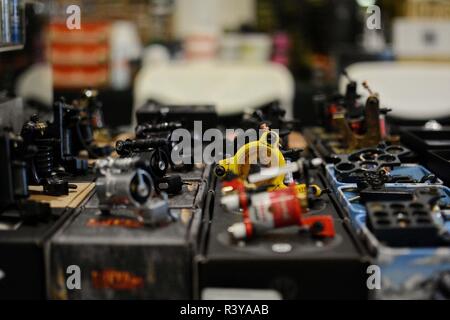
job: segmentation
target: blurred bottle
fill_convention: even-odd
[[[239,61],[241,58],[242,36],[237,33],[227,33],[222,36],[220,43],[220,56],[221,60],[226,61]]]
[[[220,9],[220,0],[185,0],[177,2],[176,20],[177,28],[181,36],[184,40],[184,45],[185,55],[188,60],[209,60],[215,58],[217,54],[219,38],[221,33],[221,29],[219,13]]]
[[[285,66],[289,66],[290,60],[290,58],[289,60],[291,44],[290,39],[288,34],[284,32],[278,32],[274,34],[273,39],[273,48],[272,61],[275,63],[281,64]]]
[[[174,0],[151,0],[150,4],[151,14],[151,34],[152,42],[166,42],[171,40],[173,36],[173,27],[174,5]]]
[[[242,50],[242,61],[249,63],[261,63],[268,62],[270,59],[272,51],[272,41],[271,37],[267,34],[263,33],[251,33],[243,35]]]
[[[1,33],[0,44],[9,44],[11,43],[11,39],[10,12],[9,0],[1,0],[0,3],[0,14],[1,12],[0,29]]]
[[[24,24],[23,22],[24,18],[24,14],[23,9],[24,9],[19,0],[10,0],[10,16],[11,22],[10,20],[11,30],[11,42],[15,44],[22,44],[24,41]]]
[[[111,53],[111,65],[110,76],[112,89],[123,90],[130,87],[132,79],[132,73],[130,65],[130,62],[140,59],[142,52],[142,46],[135,23],[125,21],[119,21],[114,23],[111,30],[111,39],[110,43]]]

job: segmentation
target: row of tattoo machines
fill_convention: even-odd
[[[388,120],[389,109],[381,107],[380,94],[373,91],[367,82],[360,84],[350,79],[344,95],[319,95],[315,97],[316,109],[322,126],[303,129],[308,145],[306,150],[291,149],[285,138],[292,124],[274,111],[274,107],[255,113],[249,117],[253,126],[261,131],[260,137],[238,147],[234,154],[218,162],[214,169],[215,176],[219,177],[215,192],[207,245],[203,249],[199,266],[199,286],[204,297],[224,296],[229,288],[253,288],[255,295],[293,299],[355,298],[366,299],[448,299],[450,295],[450,204],[448,142],[448,130],[433,120],[422,126],[399,126]],[[360,91],[368,92],[364,98]]]
[[[201,204],[209,177],[206,165],[183,159],[183,155],[175,162],[170,155],[177,144],[171,140],[172,132],[185,126],[182,122],[166,121],[162,105],[156,105],[158,111],[123,139],[113,139],[103,120],[103,109],[95,90],[85,90],[79,98],[69,103],[62,98],[54,103],[51,120],[45,120],[36,115],[24,120],[20,131],[5,125],[0,134],[0,169],[3,177],[0,188],[0,299],[43,298],[66,299],[123,298],[186,298],[191,296],[191,245],[194,237],[190,233],[196,234],[201,218]],[[79,284],[69,285],[70,270],[79,270]],[[171,283],[169,272],[181,273]]]
[[[366,82],[361,84],[348,79],[345,95],[316,95],[315,100],[317,114],[322,126],[304,129],[304,133],[313,154],[324,161],[323,171],[329,188],[341,209],[344,219],[348,221],[367,250],[371,265],[375,266],[380,275],[379,285],[371,292],[373,297],[381,299],[448,299],[450,295],[450,187],[449,129],[435,121],[430,121],[421,126],[400,125],[388,120],[389,109],[381,107],[382,93],[374,93]]]
[[[41,120],[38,115],[33,115],[24,123],[20,133],[16,133],[10,128],[3,128],[0,136],[2,172],[5,180],[2,185],[1,200],[1,210],[14,208],[19,216],[26,222],[34,222],[47,219],[51,214],[50,205],[33,200],[31,189],[38,186],[41,196],[54,197],[67,196],[78,188],[76,181],[94,181],[99,201],[99,206],[104,214],[109,214],[116,208],[125,207],[136,210],[136,215],[143,223],[151,225],[167,218],[158,216],[158,207],[167,207],[167,195],[179,194],[182,190],[183,182],[179,174],[168,174],[168,170],[183,172],[191,170],[193,166],[192,161],[185,165],[182,158],[176,165],[171,159],[172,146],[171,134],[175,129],[183,127],[181,123],[157,121],[138,126],[133,139],[118,140],[112,143],[108,131],[104,126],[101,104],[96,98],[96,91],[86,90],[80,98],[69,104],[62,98],[54,104],[52,121]],[[161,203],[154,200],[160,197]]]
[[[27,120],[18,134],[7,127],[2,134],[1,170],[7,178],[2,187],[2,209],[0,217],[0,297],[5,298],[97,299],[197,299],[250,297],[262,299],[340,298],[366,298],[367,292],[363,279],[367,262],[364,249],[347,221],[343,219],[322,173],[323,160],[302,149],[289,147],[289,136],[296,123],[285,120],[285,113],[277,102],[271,103],[234,121],[241,130],[225,136],[211,163],[196,163],[192,160],[196,146],[206,147],[204,139],[196,134],[194,121],[202,121],[204,129],[215,128],[226,133],[227,126],[219,126],[213,106],[165,106],[151,100],[137,112],[138,125],[129,139],[117,139],[113,144],[104,127],[101,106],[94,91],[86,90],[79,99],[70,103],[60,99],[55,103],[52,121],[43,121],[36,115]],[[187,152],[177,152],[178,144],[172,137],[179,128],[192,133]],[[246,136],[248,128],[259,134],[255,136]],[[181,156],[175,160],[174,152]]]
[[[0,168],[5,178],[1,183],[0,244],[0,297],[6,298],[95,299],[368,299],[444,299],[450,296],[449,216],[450,194],[448,174],[448,130],[436,126],[393,128],[387,119],[389,110],[381,108],[380,95],[372,91],[367,83],[360,85],[350,79],[345,95],[317,96],[315,100],[321,126],[302,130],[309,146],[295,148],[293,130],[299,123],[287,120],[278,102],[271,103],[231,121],[231,127],[242,129],[228,133],[229,126],[218,120],[213,106],[167,106],[151,100],[136,113],[138,125],[128,138],[112,140],[103,123],[101,103],[97,100],[95,91],[87,90],[75,101],[68,103],[62,99],[55,102],[52,121],[44,121],[37,116],[27,119],[19,133],[5,127],[0,137]],[[201,121],[204,130],[212,129],[225,134],[216,136],[211,161],[195,161],[196,151],[211,151],[211,139],[196,131],[195,121]],[[186,148],[180,149],[179,130],[189,133]],[[367,91],[369,98],[361,98],[361,90]]]

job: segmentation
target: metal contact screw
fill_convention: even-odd
[[[272,245],[272,251],[276,253],[287,253],[292,251],[292,245],[291,245],[288,243],[277,243]]]

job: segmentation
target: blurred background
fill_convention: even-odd
[[[50,110],[54,97],[65,96],[69,101],[87,87],[97,88],[103,101],[106,123],[111,127],[129,126],[133,121],[133,110],[141,106],[149,99],[156,99],[166,103],[214,103],[220,115],[227,118],[278,99],[293,117],[299,118],[303,126],[315,124],[313,97],[318,93],[333,93],[342,81],[341,71],[348,68],[352,77],[369,76],[374,90],[379,91],[385,103],[402,111],[402,105],[411,108],[417,94],[421,94],[419,109],[430,99],[445,111],[436,113],[436,118],[448,118],[450,108],[447,104],[450,52],[450,1],[401,0],[127,0],[38,0],[34,1],[20,1],[25,18],[20,30],[23,34],[24,49],[20,50],[0,52],[0,90],[2,96],[20,96],[30,108],[43,112]],[[67,9],[72,4],[80,7],[81,30],[67,29]],[[380,6],[381,30],[367,28],[367,21],[373,13],[366,10],[371,5]],[[436,70],[430,78],[424,76],[423,70]],[[405,119],[412,116],[407,112],[394,114]],[[428,117],[419,111],[411,120]],[[1,0],[2,6],[9,1],[14,2],[19,0]],[[388,72],[390,81],[386,83],[384,78]]]

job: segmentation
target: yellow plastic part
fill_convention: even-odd
[[[224,173],[229,172],[233,173],[243,180],[247,180],[250,173],[251,165],[256,164],[268,167],[282,167],[286,165],[286,162],[284,157],[278,146],[280,141],[279,135],[272,131],[266,131],[258,141],[253,141],[241,147],[233,157],[223,160],[218,163],[219,170],[216,170],[216,173],[220,172]],[[257,186],[264,185],[269,185],[273,186],[268,190],[275,190],[286,186],[284,184],[285,175],[281,175],[274,178],[258,183]],[[269,134],[272,141],[268,142]]]
[[[275,166],[282,167],[286,165],[285,158],[278,147],[280,139],[278,135],[272,131],[268,131],[261,136],[260,140],[251,142],[241,147],[233,157],[225,159],[219,162],[216,171],[216,175],[219,171],[224,174],[227,172],[231,172],[236,175],[241,179],[246,182],[250,172],[251,164],[258,164],[260,159],[259,156],[267,156],[270,160],[266,159],[267,167],[271,167]],[[246,185],[251,188],[263,185],[270,185],[268,191],[280,190],[289,187],[284,184],[285,175],[281,175],[252,185]],[[309,185],[309,190],[307,190],[306,184],[297,184],[296,188],[299,194],[306,195],[313,190],[313,195],[318,197],[321,195],[322,191],[320,187],[316,185]],[[270,133],[274,142],[270,144],[267,140]]]
[[[309,186],[308,190],[306,184],[297,184],[296,187],[297,191],[302,194],[305,193],[305,194],[312,193],[313,196],[318,197],[322,195],[322,189],[317,185],[309,185],[308,188]]]

